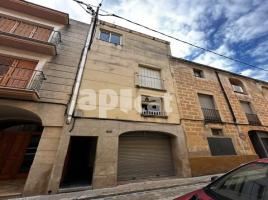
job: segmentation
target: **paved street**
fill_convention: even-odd
[[[210,182],[211,176],[205,176],[189,178],[167,178],[159,180],[149,180],[145,181],[128,183],[109,188],[97,189],[91,190],[87,190],[72,192],[63,193],[51,195],[33,196],[35,197],[22,198],[20,199],[29,200],[83,200],[89,199],[106,200],[141,200],[161,199],[168,200],[173,199],[184,194],[200,188],[204,186]]]
[[[157,200],[155,199],[164,200],[171,200],[186,193],[190,192],[196,189],[198,189],[206,185],[206,184],[202,183],[204,184],[198,184],[183,186],[174,187],[157,190],[154,190],[142,192],[132,193],[123,195],[119,195],[102,198],[97,198],[95,199],[102,200],[126,200],[124,199],[131,200]]]

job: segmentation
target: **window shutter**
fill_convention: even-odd
[[[249,114],[253,114],[253,111],[252,110],[249,102],[245,102],[241,101],[241,104],[243,109],[245,113]]]
[[[201,107],[204,108],[211,109],[215,109],[214,100],[213,102],[213,97],[211,95],[199,94],[198,95]]]
[[[15,30],[14,33],[15,34],[25,37],[30,37],[31,34],[34,30],[35,26],[21,22]]]
[[[51,34],[52,30],[44,28],[38,27],[34,34],[32,38],[35,39],[43,41],[48,41],[49,38]]]
[[[161,89],[161,78],[160,71],[158,70],[151,69],[143,67],[140,68],[141,74],[141,85],[147,87]]]
[[[0,17],[0,31],[6,32],[10,32],[14,26],[15,26],[16,22],[17,21],[9,19],[2,17]]]

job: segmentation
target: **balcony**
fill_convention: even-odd
[[[164,86],[164,80],[157,78],[146,76],[144,76],[137,74],[136,73],[135,78],[136,86],[143,88],[147,88],[156,90],[160,90],[164,91],[166,90]]]
[[[0,97],[9,98],[21,99],[26,100],[35,100],[35,101],[39,99],[39,95],[38,92],[40,89],[44,80],[45,80],[45,77],[42,71],[35,70],[23,68],[15,68],[11,76],[0,76]]]
[[[254,125],[257,126],[261,125],[261,123],[257,115],[256,114],[252,114],[246,113],[246,116],[250,125]]]
[[[61,42],[61,36],[59,31],[53,31],[53,27],[49,27],[38,24],[22,21],[15,19],[8,18],[4,16],[0,16],[0,45],[2,45],[14,48],[19,49],[35,52],[48,55],[56,55],[56,49],[57,45]]]
[[[202,110],[204,117],[205,122],[219,123],[222,122],[221,119],[220,115],[218,110],[214,109],[202,108]]]
[[[145,117],[158,117],[167,118],[167,116],[165,112],[158,111],[148,110],[142,110],[142,111],[141,115]]]

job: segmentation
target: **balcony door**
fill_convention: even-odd
[[[0,86],[15,88],[26,88],[31,79],[32,76],[35,68],[36,68],[37,62],[25,60],[16,59],[0,55]]]

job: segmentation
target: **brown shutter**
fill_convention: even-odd
[[[2,17],[0,17],[0,31],[6,32],[10,32],[14,26],[15,26],[16,22],[17,21],[9,19]]]
[[[30,37],[33,32],[35,28],[35,26],[21,22],[20,23],[16,29],[15,28],[14,34],[15,34],[25,37]]]
[[[25,88],[31,79],[32,75],[37,64],[37,62],[22,60],[18,60],[16,66],[12,69],[14,70],[10,73],[10,77],[6,84],[7,86],[19,88]]]
[[[174,169],[171,151],[170,139],[167,135],[155,133],[133,133],[120,136],[119,146],[118,171],[118,181],[139,179],[155,177],[166,177],[174,175]]]
[[[33,38],[39,40],[44,41],[48,41],[49,38],[51,34],[52,30],[44,28],[38,27],[33,36]]]

